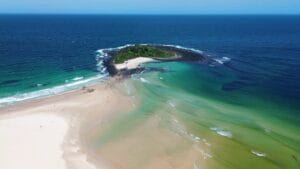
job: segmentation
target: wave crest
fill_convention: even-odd
[[[13,95],[8,97],[0,98],[0,107],[2,107],[13,104],[17,102],[44,97],[50,96],[61,93],[66,91],[70,91],[78,88],[83,86],[87,84],[91,84],[103,79],[106,75],[101,74],[90,78],[82,79],[78,79],[75,81],[62,85],[56,86],[51,88],[43,89],[31,92]]]

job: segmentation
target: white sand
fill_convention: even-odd
[[[84,141],[89,134],[91,127],[96,125],[103,120],[111,118],[117,112],[121,112],[132,108],[131,104],[131,100],[127,95],[123,95],[115,84],[114,78],[106,83],[93,86],[92,88],[80,89],[62,94],[30,101],[17,104],[6,108],[0,108],[0,169],[97,169],[106,169],[107,167],[103,164],[101,159],[97,159],[93,158],[93,153],[88,150],[89,145]],[[87,89],[93,89],[92,91]]]
[[[61,148],[65,135],[68,129],[68,125],[66,121],[61,117],[51,114],[31,114],[29,115],[21,116],[9,118],[10,119],[4,118],[0,119],[0,169],[66,169],[66,164],[62,157],[63,156],[63,152]]]
[[[139,67],[141,64],[150,62],[154,62],[157,61],[151,58],[141,57],[136,57],[138,58],[131,59],[121,64],[117,64],[115,65],[118,70],[127,69],[133,69]]]

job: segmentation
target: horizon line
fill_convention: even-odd
[[[117,15],[119,16],[122,15],[126,16],[125,15],[129,16],[132,15],[132,16],[137,15],[153,16],[157,15],[162,16],[162,15],[169,16],[186,16],[227,16],[225,15],[231,16],[235,15],[240,16],[242,15],[247,16],[295,16],[300,15],[300,13],[222,13],[224,14],[220,13],[26,13],[1,13],[0,11],[0,15],[112,15],[110,16]]]

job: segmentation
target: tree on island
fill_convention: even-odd
[[[133,46],[127,47],[123,49],[120,50],[116,56],[115,55],[114,62],[115,64],[119,64],[131,59],[133,59],[139,57],[144,57],[151,58],[156,59],[154,58],[161,59],[166,59],[171,58],[175,56],[175,53],[171,51],[160,49],[152,46],[140,45],[135,45]]]

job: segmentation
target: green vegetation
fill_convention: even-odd
[[[165,59],[173,57],[176,54],[173,52],[165,50],[150,46],[138,45],[134,45],[136,46],[131,46],[121,50],[119,52],[114,59],[114,63],[119,64],[124,62],[127,60],[139,57],[145,57],[154,58]]]

